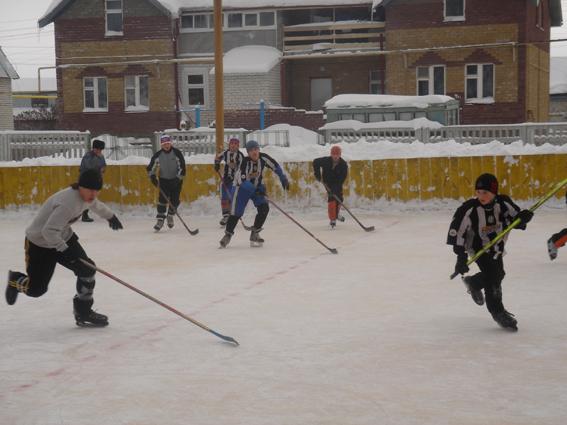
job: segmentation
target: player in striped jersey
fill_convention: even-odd
[[[220,170],[220,165],[223,160],[226,164],[223,171],[223,177],[222,177],[224,184],[221,183],[220,189],[221,195],[221,207],[223,217],[219,224],[224,227],[228,220],[231,195],[230,192],[232,188],[234,177],[242,162],[244,155],[240,152],[239,147],[240,141],[236,138],[231,138],[229,141],[229,148],[217,154],[214,160],[214,167],[217,172]]]
[[[268,215],[269,209],[269,204],[265,197],[266,187],[262,182],[265,171],[269,169],[277,174],[284,189],[289,190],[289,182],[278,163],[273,158],[266,154],[260,152],[259,146],[256,141],[251,140],[246,145],[248,156],[244,158],[240,167],[235,176],[234,185],[232,191],[232,200],[230,206],[230,214],[226,224],[225,235],[220,242],[221,248],[225,248],[230,241],[238,221],[242,216],[249,201],[252,200],[257,211],[250,237],[250,245],[254,247],[262,247],[264,240],[258,236]]]
[[[498,182],[495,176],[488,174],[483,174],[476,179],[475,188],[478,197],[465,202],[456,210],[451,223],[447,240],[447,244],[452,245],[457,258],[455,272],[463,275],[469,271],[467,254],[473,256],[500,234],[514,221],[519,218],[523,221],[515,227],[524,230],[534,214],[528,210],[522,210],[506,195],[498,194]],[[483,305],[486,297],[486,305],[493,318],[501,327],[511,330],[517,331],[517,322],[510,313],[505,310],[502,300],[502,293],[501,284],[505,274],[503,263],[504,249],[509,233],[508,233],[476,260],[480,272],[471,276],[463,276],[463,281],[474,301],[479,305]],[[484,297],[482,292],[484,288]]]

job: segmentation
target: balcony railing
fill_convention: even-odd
[[[339,22],[318,23],[289,26],[283,28],[283,48],[284,52],[291,53],[305,50],[346,49],[368,49],[379,50],[383,41],[385,22],[380,22],[343,21]]]

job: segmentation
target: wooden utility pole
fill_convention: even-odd
[[[223,36],[222,32],[223,28],[222,23],[222,0],[214,0],[214,33],[215,83],[215,101],[216,145],[216,153],[221,152],[224,148],[224,96],[223,73]]]

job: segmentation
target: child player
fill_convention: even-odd
[[[559,232],[552,235],[550,239],[548,239],[547,243],[550,260],[554,260],[557,256],[558,250],[559,247],[563,247],[567,241],[567,228],[564,228]],[[567,192],[566,194],[566,203],[567,201]]]
[[[498,182],[495,176],[491,174],[483,174],[476,179],[475,188],[477,197],[464,202],[457,210],[454,215],[451,223],[447,240],[447,244],[452,245],[457,258],[455,272],[463,275],[469,271],[467,254],[473,256],[500,234],[514,221],[519,218],[521,222],[515,227],[525,231],[526,225],[533,216],[532,212],[528,210],[522,210],[506,195],[498,194]],[[504,248],[509,232],[475,261],[481,271],[471,276],[464,276],[462,279],[469,293],[477,305],[483,305],[486,297],[486,305],[493,318],[500,327],[517,332],[517,323],[512,314],[505,310],[502,300],[502,293],[501,284],[505,274],[503,263]]]
[[[216,155],[214,161],[214,167],[216,172],[219,172],[221,163],[224,159],[226,165],[224,168],[220,190],[221,194],[221,206],[223,217],[220,222],[221,227],[225,227],[230,213],[230,202],[231,196],[230,192],[232,188],[235,174],[239,169],[243,159],[244,155],[240,152],[239,147],[240,141],[236,138],[231,138],[229,141],[229,148]]]

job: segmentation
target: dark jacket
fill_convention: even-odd
[[[335,166],[331,156],[326,157],[316,158],[313,162],[314,175],[318,180],[322,180],[334,194],[342,194],[342,187],[348,173],[348,164],[340,157]]]

